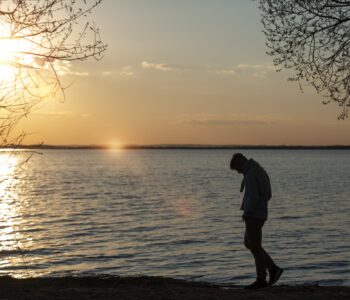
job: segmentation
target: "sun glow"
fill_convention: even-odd
[[[119,150],[123,149],[123,144],[119,141],[111,141],[108,145],[108,149],[113,150]]]
[[[8,107],[16,114],[15,118],[27,113],[32,105],[45,98],[54,94],[60,87],[57,83],[56,79],[50,72],[50,63],[43,52],[42,47],[43,47],[42,38],[38,35],[32,36],[30,31],[25,29],[19,32],[13,32],[10,25],[0,19],[0,83],[1,87],[0,92],[0,99],[2,99],[3,105],[0,109],[0,119],[5,120],[9,120],[9,116]]]
[[[119,153],[123,151],[124,147],[124,145],[119,141],[112,141],[110,142],[105,145],[107,150],[114,154],[115,153]]]
[[[19,38],[13,37],[11,33],[10,26],[4,22],[0,22],[0,81],[13,81],[20,68],[35,68],[35,61],[34,56],[30,54],[34,49],[34,44],[32,40],[28,39]],[[28,32],[22,33],[22,35],[28,34]]]

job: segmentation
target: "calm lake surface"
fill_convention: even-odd
[[[241,220],[240,207],[242,196],[239,190],[242,177],[228,168],[233,150],[46,150],[41,154],[35,154],[26,164],[18,164],[29,154],[9,155],[4,152],[0,155],[0,274],[9,274],[18,277],[77,274],[158,275],[227,284],[248,284],[255,278],[254,261],[243,245],[244,225]],[[263,243],[265,248],[285,271],[279,284],[294,284],[317,283],[323,285],[350,285],[350,150],[246,150],[244,154],[257,160],[270,174],[273,190],[273,197],[269,203],[269,219],[264,227]]]

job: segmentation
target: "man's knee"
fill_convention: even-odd
[[[249,249],[253,254],[256,253],[262,252],[262,246],[258,243],[250,243],[249,245]]]
[[[246,236],[244,239],[244,244],[247,249],[251,249],[250,248],[249,242]]]
[[[247,235],[246,233],[244,236],[244,246],[248,249],[250,249],[249,242]]]

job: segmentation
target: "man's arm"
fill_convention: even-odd
[[[245,181],[246,187],[244,203],[244,216],[247,217],[253,215],[256,210],[260,199],[259,192],[258,183],[254,175],[253,174],[249,174],[246,178],[246,183]]]

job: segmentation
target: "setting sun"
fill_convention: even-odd
[[[119,150],[123,148],[123,144],[119,141],[115,141],[117,140],[113,141],[112,140],[109,144],[108,142],[108,148],[112,150]]]
[[[79,0],[0,0],[0,299],[156,299],[231,299],[262,298],[300,300],[301,296],[321,300],[350,300],[350,242],[349,212],[350,208],[350,0],[286,1],[270,0],[243,1]]]
[[[9,25],[2,22],[0,25],[0,50],[1,48],[0,56],[0,81],[6,80],[10,81],[14,79],[19,68],[23,67],[30,68],[36,67],[34,65],[35,61],[33,55],[29,54],[34,50],[34,44],[32,40],[28,39],[13,37],[10,29]]]

